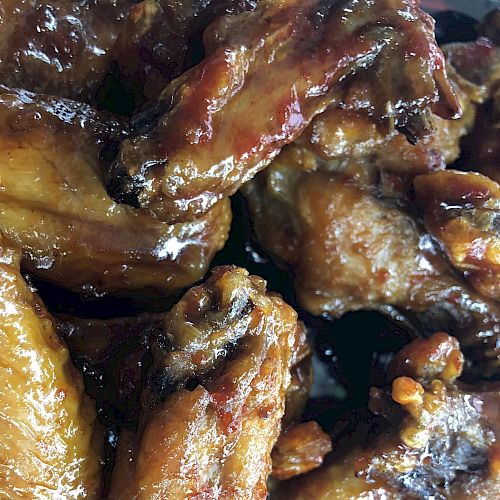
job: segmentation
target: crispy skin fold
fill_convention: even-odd
[[[110,67],[113,56],[112,52],[118,38],[125,27],[129,11],[134,2],[130,0],[87,2],[72,0],[1,0],[0,8],[0,83],[13,87],[22,87],[35,92],[54,94],[59,96],[91,100]]]
[[[53,321],[43,305],[22,278],[19,268],[20,252],[16,250],[2,237],[0,241],[0,390],[0,497],[12,499],[17,498],[100,498],[102,434],[96,426],[96,415],[94,405],[83,392],[83,385],[80,374],[72,367],[68,351],[58,338]]]
[[[192,288],[166,316],[164,333],[153,344],[153,368],[148,386],[143,397],[143,410],[137,435],[126,433],[121,436],[113,478],[110,498],[183,498],[190,497],[247,498],[266,498],[266,479],[271,471],[271,451],[280,431],[280,422],[285,410],[285,394],[290,382],[290,369],[297,355],[302,352],[303,333],[295,312],[277,296],[266,293],[264,281],[237,267],[216,268],[206,284]]]
[[[299,168],[275,163],[246,188],[254,229],[262,246],[292,270],[298,299],[302,306],[312,314],[337,317],[351,311],[362,309],[375,309],[386,311],[388,307],[394,307],[417,323],[419,329],[431,330],[446,329],[459,338],[468,357],[474,361],[475,368],[487,375],[498,374],[500,369],[500,312],[498,304],[482,296],[457,278],[426,232],[421,229],[416,220],[396,203],[379,196],[375,187],[369,188],[359,184],[355,178],[321,171],[305,172]]]
[[[297,138],[315,116],[338,97],[336,93],[339,81],[351,75],[355,82],[359,72],[363,85],[371,81],[383,82],[372,95],[372,111],[401,127],[412,128],[422,111],[434,102],[436,111],[445,117],[457,116],[460,108],[446,77],[442,55],[435,43],[432,20],[420,10],[415,0],[351,1],[334,1],[323,4],[316,0],[284,2],[264,1],[253,12],[222,18],[209,27],[205,35],[206,57],[202,62],[171,83],[162,93],[156,106],[151,106],[135,121],[141,124],[136,137],[124,140],[115,163],[109,168],[108,187],[113,197],[122,202],[151,210],[160,218],[169,222],[191,219],[205,212],[223,197],[233,194],[239,186],[269,164],[283,146]]]
[[[497,498],[500,485],[500,449],[498,445],[500,430],[498,415],[500,400],[500,386],[498,382],[470,386],[456,381],[462,370],[463,359],[457,340],[444,333],[437,333],[428,339],[415,341],[401,350],[390,367],[391,384],[384,389],[371,389],[370,409],[379,416],[378,424],[355,423],[338,444],[339,452],[331,454],[328,464],[311,473],[286,483],[272,498],[295,499],[379,498],[400,499],[433,497],[438,499],[453,498],[471,498],[492,499]],[[373,437],[373,433],[377,428],[379,436]]]
[[[159,221],[148,213],[117,204],[108,197],[100,178],[98,160],[103,141],[120,136],[118,124],[105,121],[89,107],[71,101],[34,95],[23,91],[0,88],[0,173],[2,188],[0,192],[0,225],[6,237],[23,249],[23,268],[46,280],[82,293],[125,293],[147,289],[166,294],[190,285],[203,277],[213,256],[224,244],[229,230],[231,214],[228,200],[224,200],[202,218],[189,223],[170,225]]]
[[[496,300],[500,300],[500,185],[487,177],[477,173],[448,170],[446,171],[417,177],[414,182],[417,200],[424,213],[424,221],[427,228],[441,243],[453,266],[464,274],[467,280],[481,293]]]

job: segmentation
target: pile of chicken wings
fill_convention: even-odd
[[[0,497],[8,499],[428,499],[498,499],[500,492],[500,9],[475,26],[475,40],[437,45],[434,19],[411,0],[0,0]],[[360,310],[379,312],[405,330],[405,345],[386,356],[383,372],[359,398],[367,403],[320,425],[307,410],[320,370],[314,344],[325,333],[315,329],[314,316],[332,322]],[[215,267],[212,262],[233,232],[243,229],[260,252],[293,283],[292,307],[264,281],[228,259]],[[378,343],[373,324],[341,334]],[[357,370],[362,361],[354,348],[347,361]],[[245,216],[234,208],[234,194],[245,204]]]

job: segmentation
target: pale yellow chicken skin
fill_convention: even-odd
[[[0,498],[74,499],[79,498],[93,499],[99,497],[101,485],[101,459],[102,435],[97,425],[94,405],[84,393],[81,377],[72,366],[67,349],[58,338],[51,317],[23,279],[19,271],[20,252],[9,246],[3,236],[0,240],[0,486]]]

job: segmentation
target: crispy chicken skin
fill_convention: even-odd
[[[385,83],[372,93],[374,112],[401,127],[418,128],[420,112],[434,102],[436,111],[445,117],[456,116],[460,107],[446,77],[442,55],[435,44],[432,20],[420,10],[414,0],[353,1],[322,4],[315,0],[302,1],[292,0],[286,2],[262,1],[253,12],[221,18],[205,31],[206,57],[202,62],[171,83],[162,93],[157,104],[143,113],[139,121],[149,125],[146,131],[123,142],[116,160],[109,169],[108,186],[113,197],[119,201],[151,210],[168,222],[191,219],[205,212],[223,197],[233,194],[239,186],[269,164],[283,146],[297,138],[315,116],[338,97],[335,92],[340,80],[354,73],[368,72],[366,79]],[[352,92],[356,93],[356,84],[351,85]]]
[[[448,170],[417,177],[414,182],[417,201],[424,213],[424,220],[426,227],[440,242],[454,267],[464,273],[467,280],[481,293],[496,300],[500,300],[500,185],[487,177],[477,173]]]
[[[23,91],[15,91],[0,87],[0,225],[6,237],[23,249],[23,268],[44,279],[79,292],[118,293],[150,289],[166,295],[194,283],[204,275],[213,256],[225,243],[230,226],[231,214],[228,200],[224,200],[201,218],[193,222],[171,225],[161,222],[146,212],[117,204],[107,196],[100,177],[98,161],[103,141],[120,136],[118,123],[106,121],[89,107],[66,100],[39,96]]]
[[[290,369],[303,351],[304,334],[295,312],[278,297],[266,292],[264,281],[239,268],[223,267],[215,269],[206,283],[190,290],[166,316],[164,332],[152,344],[153,364],[148,384],[143,395],[143,409],[137,434],[123,433],[120,439],[110,498],[192,498],[196,497],[241,498],[266,498],[266,479],[271,471],[271,451],[280,431],[280,422],[285,409],[285,393],[290,384]]]
[[[85,2],[73,0],[1,0],[0,5],[0,83],[13,87],[22,87],[35,92],[48,93],[60,96],[89,100],[103,80],[111,64],[113,47],[125,26],[132,0],[105,0],[97,2]]]
[[[366,444],[352,446],[364,430],[355,429],[329,458],[329,463],[316,471],[291,481],[275,494],[273,498],[299,499],[372,498],[404,499],[413,498],[468,498],[497,499],[500,486],[499,412],[500,404],[500,386],[498,382],[484,384],[478,387],[471,387],[455,381],[462,371],[463,358],[457,340],[444,333],[436,333],[430,338],[416,340],[401,350],[390,366],[389,374],[392,382],[386,389],[371,389],[370,409],[380,418],[378,437],[368,432]]]
[[[167,313],[151,314],[147,313],[132,317],[114,318],[104,320],[79,318],[63,315],[57,317],[57,326],[59,334],[68,344],[77,367],[83,371],[88,393],[95,398],[105,413],[105,419],[112,423],[119,419],[121,426],[130,429],[136,428],[140,407],[140,394],[143,381],[143,366],[147,366],[150,342],[161,335],[165,324]],[[299,349],[294,352],[293,364],[291,368],[291,379],[285,395],[285,413],[282,419],[282,431],[272,455],[274,477],[292,477],[321,465],[323,457],[330,449],[330,439],[315,422],[300,423],[312,384],[312,352],[306,337],[305,327],[298,332],[301,337],[298,342]]]
[[[2,319],[0,329],[0,498],[98,498],[100,493],[101,471],[100,453],[102,445],[101,434],[96,426],[94,405],[84,393],[81,377],[72,366],[68,351],[58,338],[53,321],[43,305],[22,278],[19,267],[21,254],[2,237],[0,241],[0,315]]]
[[[293,270],[295,287],[299,302],[309,312],[316,315],[340,316],[347,312],[362,309],[385,309],[390,305],[434,330],[438,320],[440,328],[446,328],[460,339],[468,356],[475,360],[476,368],[490,375],[500,371],[500,311],[497,304],[483,297],[458,279],[433,244],[430,236],[421,229],[416,221],[397,204],[377,195],[375,187],[370,189],[358,183],[355,178],[321,171],[305,172],[299,168],[275,163],[247,187],[246,192],[255,231],[262,246]]]

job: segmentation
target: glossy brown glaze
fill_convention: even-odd
[[[1,0],[0,5],[0,83],[12,87],[21,87],[33,91],[88,100],[92,98],[110,68],[113,48],[125,25],[129,10],[134,2],[130,0],[107,0],[96,2],[84,2],[72,0],[54,0],[44,1],[22,0]]]
[[[138,435],[124,434],[120,440],[112,487],[111,498],[188,498],[217,496],[221,498],[266,498],[266,478],[271,471],[271,450],[280,432],[280,422],[285,409],[285,393],[290,383],[290,368],[303,337],[295,312],[278,297],[266,293],[264,281],[239,268],[224,267],[216,269],[206,283],[189,291],[165,318],[165,332],[153,343],[153,368],[148,387],[143,397],[143,411]]]
[[[426,329],[446,328],[460,339],[468,355],[477,361],[477,368],[488,374],[498,373],[500,366],[500,355],[498,343],[500,332],[500,311],[497,304],[484,298],[457,278],[434,245],[429,235],[420,228],[417,221],[394,202],[377,194],[376,185],[369,188],[355,178],[321,171],[309,172],[276,162],[246,188],[254,228],[261,244],[292,271],[298,300],[304,308],[313,314],[337,317],[351,311],[362,309],[383,309],[392,306],[424,323]]]
[[[437,333],[428,339],[416,341],[405,347],[396,357],[390,367],[392,383],[385,389],[371,389],[370,408],[382,422],[378,436],[369,433],[365,444],[356,444],[364,430],[361,425],[339,445],[345,452],[330,455],[329,463],[319,469],[286,484],[273,497],[290,499],[385,498],[389,499],[438,498],[471,498],[492,499],[497,498],[500,481],[498,458],[500,387],[499,383],[489,383],[473,388],[455,381],[462,369],[463,359],[457,340],[443,333]]]
[[[0,172],[2,188],[0,192],[0,225],[7,238],[23,248],[23,268],[44,279],[82,293],[127,293],[146,289],[168,294],[194,283],[204,275],[212,257],[225,243],[229,229],[231,214],[228,200],[224,200],[205,216],[193,222],[171,225],[159,221],[148,213],[117,204],[110,199],[102,184],[98,163],[103,141],[121,136],[118,123],[105,120],[90,108],[71,101],[37,96],[23,91],[13,91],[3,88],[0,92]]]
[[[68,351],[58,338],[53,321],[43,305],[22,278],[19,267],[21,255],[2,237],[0,241],[0,399],[1,403],[0,420],[0,497],[12,499],[31,498],[59,498],[76,499],[99,498],[101,487],[101,451],[104,437],[97,427],[94,405],[84,393],[81,376],[72,366]]]
[[[417,177],[414,182],[417,200],[424,213],[424,220],[426,227],[441,243],[454,267],[464,273],[467,280],[481,293],[496,300],[500,300],[500,185],[487,177],[477,173],[449,170],[442,172]]]
[[[446,117],[455,116],[460,110],[446,77],[442,55],[434,42],[432,20],[421,11],[413,0],[364,1],[332,2],[324,6],[315,0],[290,2],[261,2],[253,12],[222,18],[211,26],[205,34],[206,57],[201,63],[170,84],[161,95],[159,104],[148,111],[157,123],[149,130],[123,142],[116,162],[111,166],[108,181],[110,191],[117,200],[154,211],[161,219],[169,222],[190,219],[205,212],[223,197],[233,194],[241,184],[252,177],[272,160],[284,145],[296,139],[315,116],[334,100],[339,81],[354,73],[368,72],[370,76],[363,80],[383,82],[374,93],[373,112],[403,128],[416,119],[423,109],[434,103],[437,112]],[[141,120],[148,121],[146,112]]]

